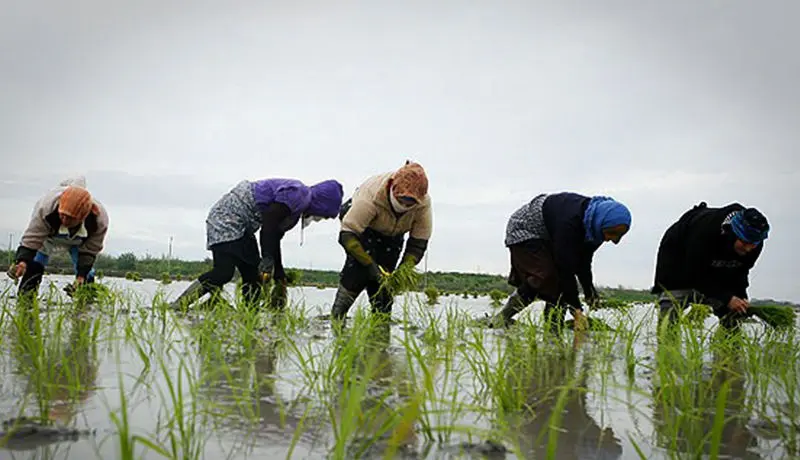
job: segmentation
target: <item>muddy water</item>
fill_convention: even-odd
[[[301,362],[329,359],[336,351],[328,321],[312,319],[287,342],[265,334],[259,342],[257,358],[246,366],[237,366],[234,357],[197,357],[197,335],[192,332],[203,324],[203,316],[180,320],[182,325],[162,324],[162,334],[151,334],[134,341],[113,339],[130,333],[90,312],[71,316],[62,326],[64,360],[56,356],[44,357],[56,364],[34,363],[17,349],[12,326],[4,331],[0,361],[0,419],[36,414],[36,393],[42,381],[31,369],[52,369],[60,361],[74,363],[74,378],[81,382],[81,389],[76,395],[54,394],[50,417],[79,427],[99,430],[94,437],[42,446],[20,446],[19,450],[0,449],[0,459],[53,459],[120,458],[120,437],[111,416],[119,416],[124,394],[130,434],[150,436],[168,448],[170,441],[157,433],[178,432],[178,428],[159,429],[179,402],[186,407],[186,427],[195,429],[192,446],[178,446],[201,453],[196,458],[286,458],[292,448],[291,458],[328,458],[334,438],[329,417],[303,416],[310,406],[308,387],[335,388],[340,383],[316,380]],[[649,321],[632,347],[638,363],[631,376],[625,363],[625,344],[615,345],[614,359],[598,361],[589,342],[578,356],[568,358],[555,351],[537,356],[536,373],[517,386],[538,417],[517,420],[512,431],[526,458],[546,458],[550,447],[559,459],[669,458],[680,455],[680,445],[664,427],[676,418],[675,409],[652,403],[657,390],[646,368],[656,347],[652,332],[654,321]],[[731,384],[727,413],[735,415],[723,426],[720,455],[727,458],[785,458],[785,451],[773,432],[756,429],[765,424],[736,406],[734,402],[755,397],[753,385],[740,378]],[[512,454],[495,452],[480,438],[455,433],[440,442],[426,444],[421,435],[399,458],[518,458]],[[380,393],[382,383],[403,379],[411,372],[401,340],[410,335],[420,337],[424,330],[413,317],[410,324],[390,326],[379,350],[383,367],[368,392]],[[159,292],[173,299],[188,283],[180,282],[165,286],[150,280],[136,283],[114,279],[103,283],[137,293],[125,317],[116,324],[147,322],[151,299]],[[482,389],[467,361],[456,354],[448,382],[436,381],[436,393],[471,404]],[[309,317],[328,313],[335,291],[312,288],[290,289],[292,308],[305,308]],[[496,429],[497,419],[465,408],[457,412],[434,415],[434,424]],[[437,314],[455,307],[474,316],[492,312],[488,299],[445,297],[432,310]],[[691,423],[696,431],[711,432],[716,408],[710,407],[706,416]],[[589,391],[570,390],[556,410],[555,390],[576,380]],[[555,411],[561,418],[557,438],[540,437]],[[501,331],[488,332],[483,345],[490,352],[505,339]],[[134,457],[149,459],[164,458],[158,453],[137,444]],[[79,339],[99,324],[104,324],[95,344]],[[182,382],[184,398],[178,402],[170,393],[170,383]],[[650,306],[636,307],[633,316],[651,318]],[[521,315],[539,317],[543,307],[536,304]],[[70,278],[54,276],[45,279],[59,287]],[[381,404],[402,403],[403,395],[395,395]],[[596,314],[613,324],[613,311]],[[465,454],[458,449],[461,442],[474,444]],[[354,308],[366,308],[363,294]],[[192,380],[203,381],[191,395]],[[9,308],[15,300],[2,299]],[[718,375],[705,376],[707,384]]]

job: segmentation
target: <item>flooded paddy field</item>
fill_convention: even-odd
[[[723,333],[713,315],[696,324],[683,323],[676,334],[657,334],[655,308],[639,304],[629,309],[589,312],[590,317],[602,319],[615,330],[590,333],[576,341],[572,330],[557,336],[544,332],[541,322],[543,306],[537,303],[517,317],[518,323],[505,331],[481,327],[472,319],[495,312],[488,298],[441,297],[433,307],[416,294],[397,297],[391,322],[371,316],[363,293],[343,328],[336,328],[325,318],[335,294],[334,289],[290,288],[290,306],[282,313],[238,310],[232,284],[227,289],[231,304],[214,304],[185,313],[169,310],[166,306],[188,283],[102,279],[111,292],[86,305],[72,302],[60,289],[72,278],[47,275],[34,308],[18,305],[12,283],[0,284],[0,420],[26,417],[80,430],[65,436],[9,436],[0,449],[0,459],[113,459],[386,458],[429,459],[476,458],[620,459],[627,458],[797,458],[800,439],[800,345],[795,330],[775,331],[752,319],[739,334]]]

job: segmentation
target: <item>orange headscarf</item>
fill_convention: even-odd
[[[410,196],[421,202],[427,194],[428,188],[428,179],[424,170],[420,164],[406,160],[406,164],[395,172],[392,177],[392,185],[394,192],[398,195]]]
[[[69,186],[64,191],[60,197],[59,202],[59,212],[82,221],[93,211],[93,203],[91,195],[85,188],[74,186]]]

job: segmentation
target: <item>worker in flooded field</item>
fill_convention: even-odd
[[[338,181],[331,179],[309,186],[296,179],[271,178],[257,181],[243,180],[216,202],[210,210],[206,222],[207,239],[206,246],[213,254],[213,266],[211,270],[201,275],[170,305],[175,309],[191,303],[209,292],[220,292],[221,288],[233,278],[235,267],[239,270],[242,280],[242,291],[245,302],[252,305],[258,298],[262,288],[274,281],[269,302],[273,308],[282,309],[286,303],[287,279],[282,260],[280,247],[283,236],[300,222],[302,230],[315,221],[334,218],[338,215],[343,195],[343,187]],[[255,234],[259,229],[260,250]]]
[[[373,175],[358,187],[350,200],[343,205],[340,215],[341,225],[339,240],[346,253],[346,259],[340,274],[340,281],[331,310],[331,319],[343,319],[361,291],[367,289],[373,313],[391,314],[394,297],[385,290],[379,289],[384,277],[394,271],[402,251],[402,264],[417,265],[423,257],[432,233],[432,206],[428,191],[428,179],[422,166],[414,162],[408,161],[396,171]],[[408,232],[408,240],[403,241]]]
[[[8,274],[13,280],[20,280],[18,297],[28,294],[33,295],[37,293],[51,255],[60,249],[66,249],[70,254],[76,281],[66,289],[70,292],[79,285],[93,282],[95,275],[94,265],[97,256],[103,249],[109,222],[105,207],[93,197],[86,187],[86,182],[83,176],[63,180],[59,185],[48,192],[35,204],[28,226],[23,233],[16,253],[15,262],[9,267]]]
[[[576,326],[586,327],[576,277],[580,280],[586,301],[591,305],[599,299],[593,283],[592,262],[594,254],[604,242],[611,241],[616,245],[631,227],[631,214],[626,206],[609,197],[599,196],[589,197],[569,192],[551,194],[540,194],[514,212],[508,220],[504,244],[509,249],[511,266],[508,282],[516,288],[502,309],[490,321],[491,327],[503,327],[510,323],[513,317],[537,298],[545,301],[545,316],[551,330],[558,331],[563,328],[567,306],[575,319]]]
[[[730,328],[738,326],[741,320],[747,317],[749,274],[763,250],[770,228],[767,218],[757,209],[745,207],[737,203],[717,208],[708,207],[707,203],[702,202],[686,212],[666,230],[659,245],[656,264],[654,285],[651,292],[658,295],[659,325],[668,316],[670,324],[677,318],[677,309],[683,310],[689,302],[709,305],[722,326]]]

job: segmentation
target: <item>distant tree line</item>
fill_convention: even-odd
[[[95,266],[99,277],[122,277],[133,280],[156,279],[165,282],[196,279],[199,275],[211,269],[213,261],[209,258],[190,261],[149,256],[139,257],[130,251],[116,256],[102,254],[98,256]],[[430,296],[441,295],[459,295],[463,297],[475,297],[487,295],[499,302],[510,294],[513,290],[504,276],[488,274],[428,271],[421,276],[416,290]],[[319,288],[337,287],[339,279],[339,271],[287,268],[290,285],[315,286]],[[597,287],[602,295],[628,302],[653,302],[656,298],[646,290],[628,289],[618,285],[618,287]],[[68,253],[61,251],[51,256],[48,273],[68,274],[72,273],[72,265]],[[752,300],[752,304],[790,305],[798,307],[798,305],[788,302],[769,299]],[[0,255],[9,264],[13,263],[14,251],[0,250]]]

